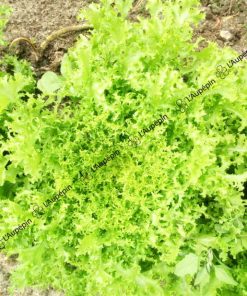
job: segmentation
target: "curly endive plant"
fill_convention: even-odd
[[[215,77],[216,66],[236,57],[237,53],[228,48],[220,49],[213,43],[198,51],[199,40],[192,42],[193,28],[202,18],[197,0],[147,1],[147,17],[139,17],[139,22],[131,22],[127,17],[133,1],[105,0],[100,4],[92,4],[80,14],[94,28],[90,38],[82,36],[63,58],[60,75],[51,72],[45,73],[35,88],[32,74],[25,63],[10,58],[14,74],[0,73],[1,115],[0,236],[8,232],[23,221],[33,219],[32,225],[10,240],[3,251],[7,255],[18,253],[19,266],[11,276],[13,296],[16,288],[34,286],[43,289],[51,286],[69,296],[94,295],[132,296],[195,295],[207,296],[220,295],[246,295],[246,250],[247,244],[244,187],[246,179],[246,108],[247,80],[246,61],[237,64],[229,75],[215,84],[192,101],[184,113],[177,112],[176,100],[187,96]],[[59,201],[52,203],[41,217],[32,217],[32,204],[40,205],[69,185],[73,187]],[[170,119],[144,135],[138,147],[126,146],[126,139],[137,136],[138,132],[151,125],[163,113]],[[78,174],[100,162],[117,150],[121,154],[94,172],[91,178],[78,180]]]

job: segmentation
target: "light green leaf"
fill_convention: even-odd
[[[182,277],[188,274],[193,275],[197,272],[198,268],[198,256],[192,253],[191,253],[187,255],[186,254],[185,258],[178,263],[175,268],[175,272],[174,272],[177,276]]]
[[[19,73],[15,73],[14,77],[8,77],[7,75],[3,77],[0,77],[0,113],[7,107],[9,103],[15,103],[18,99],[20,90],[21,91],[26,86],[30,83],[30,78],[28,78]]]
[[[201,244],[210,247],[208,246],[212,246],[213,242],[214,244],[217,239],[215,236],[207,235],[203,235],[204,236],[200,236],[198,239],[198,240],[200,243]]]
[[[77,255],[85,254],[89,252],[92,252],[98,249],[99,245],[98,239],[92,234],[85,236],[81,241],[80,239],[80,244],[78,248]]]
[[[227,271],[226,270],[223,266],[217,265],[219,266],[215,266],[215,272],[216,278],[220,281],[230,285],[237,285],[237,283],[233,278],[229,272]]]
[[[200,284],[202,286],[206,285],[209,281],[210,277],[208,272],[207,271],[206,267],[205,267],[201,269],[197,274],[195,281],[195,285],[199,285]]]
[[[49,71],[45,73],[39,81],[38,80],[37,86],[43,93],[47,94],[51,94],[61,88],[62,84],[62,79],[56,74],[53,72]]]

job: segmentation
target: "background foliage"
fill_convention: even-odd
[[[8,7],[4,5],[0,5],[0,46],[5,44],[3,36],[3,30],[8,20],[8,16],[10,15],[11,9]]]
[[[148,1],[147,8],[151,17],[140,18],[140,22],[131,22],[126,18],[133,1],[115,1],[115,6],[108,0],[103,0],[102,5],[94,4],[80,15],[95,27],[90,38],[82,36],[62,61],[60,76],[48,71],[37,83],[31,69],[26,62],[7,56],[1,60],[0,87],[1,156],[0,165],[0,205],[1,236],[10,231],[19,223],[32,217],[32,203],[42,204],[45,200],[72,183],[72,188],[63,199],[49,207],[41,219],[35,219],[32,226],[7,242],[5,252],[9,255],[18,253],[19,266],[12,276],[13,289],[33,285],[43,288],[50,286],[65,291],[66,295],[177,295],[246,295],[246,249],[247,245],[243,190],[246,179],[246,82],[247,74],[245,62],[239,63],[228,77],[191,102],[188,110],[182,114],[176,111],[176,101],[215,77],[215,67],[238,55],[230,49],[219,49],[211,42],[206,49],[198,50],[199,41],[192,43],[192,25],[196,25],[204,17],[200,14],[197,0],[175,1]],[[127,146],[123,141],[151,123],[162,114],[168,114],[169,122],[146,134],[140,146],[135,148]],[[94,174],[88,182],[76,181],[79,171],[88,171],[92,165],[101,161],[118,148],[121,154]]]

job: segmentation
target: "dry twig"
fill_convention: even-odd
[[[233,1],[234,0],[230,0],[230,3],[228,13],[230,15],[232,9]]]
[[[45,50],[51,42],[60,37],[63,35],[74,32],[76,32],[88,30],[92,30],[93,28],[92,26],[83,24],[84,25],[75,25],[66,27],[61,29],[54,32],[50,35],[47,37],[45,41],[41,43],[40,50],[41,56]]]
[[[11,49],[14,45],[20,43],[18,42],[23,42],[23,41],[30,45],[32,49],[32,51],[35,55],[36,61],[38,60],[39,56],[38,50],[36,46],[29,38],[25,37],[19,37],[15,39],[10,43],[9,48]]]

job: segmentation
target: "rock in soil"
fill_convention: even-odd
[[[229,41],[233,39],[234,36],[229,31],[225,30],[221,30],[219,34],[221,38],[225,41]]]

